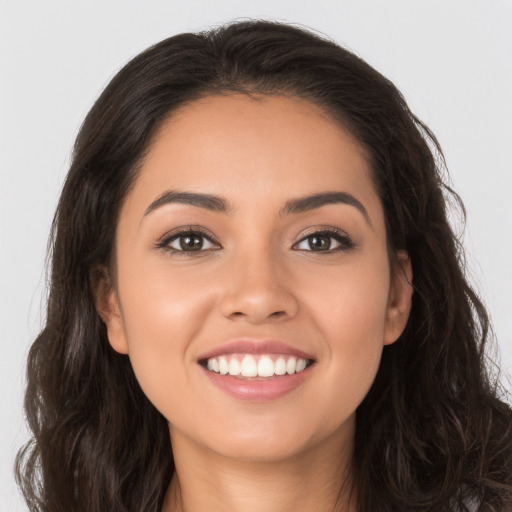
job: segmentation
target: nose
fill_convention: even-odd
[[[224,293],[221,302],[221,311],[226,318],[236,321],[244,321],[251,324],[258,324],[285,320],[294,317],[298,310],[298,301],[292,291],[293,285],[293,280],[274,255],[259,253],[239,258],[230,266],[224,289]]]

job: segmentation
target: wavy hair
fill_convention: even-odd
[[[116,225],[122,204],[138,172],[155,130],[180,106],[204,96],[220,94],[281,95],[300,97],[318,105],[347,128],[368,151],[374,179],[384,208],[390,257],[402,248],[409,252],[414,272],[414,293],[411,315],[405,331],[396,343],[385,347],[379,371],[371,389],[358,409],[354,461],[358,508],[361,512],[505,510],[512,506],[512,413],[495,382],[483,349],[491,337],[486,310],[465,279],[463,251],[447,220],[447,204],[456,196],[445,184],[444,157],[432,132],[412,114],[397,88],[360,58],[331,41],[304,29],[272,22],[252,21],[230,24],[206,32],[181,34],[164,40],[131,60],[111,81],[87,115],[76,140],[71,167],[65,182],[52,227],[50,285],[45,326],[30,349],[25,407],[33,438],[17,455],[17,478],[31,512],[160,512],[174,466],[167,422],[141,391],[127,356],[116,353],[109,345],[105,327],[95,308],[95,292],[105,267],[113,269]]]

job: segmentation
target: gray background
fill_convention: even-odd
[[[13,454],[28,437],[21,410],[24,381],[24,363],[30,343],[40,329],[45,291],[44,267],[46,239],[62,181],[68,168],[71,145],[83,117],[109,79],[128,59],[154,42],[181,31],[194,31],[240,17],[261,17],[301,23],[316,29],[347,45],[397,84],[407,98],[413,111],[433,129],[444,148],[454,187],[461,194],[469,213],[464,238],[468,253],[470,279],[490,309],[501,351],[503,369],[512,374],[512,198],[512,2],[508,0],[376,0],[164,1],[0,0],[0,465],[0,512],[20,512],[26,509],[17,492],[12,475]]]

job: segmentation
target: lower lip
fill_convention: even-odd
[[[303,371],[291,375],[275,376],[271,378],[257,379],[248,379],[227,375],[222,375],[203,368],[210,382],[229,395],[235,398],[248,401],[268,401],[277,399],[291,392],[300,386],[308,376],[312,367],[310,366]]]

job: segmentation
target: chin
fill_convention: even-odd
[[[225,424],[218,431],[212,430],[204,437],[205,445],[212,451],[227,458],[241,461],[258,463],[273,462],[289,460],[306,454],[312,448],[318,448],[323,443],[328,450],[337,449],[338,445],[336,441],[345,440],[353,435],[355,427],[355,415],[338,424],[321,422],[317,425],[312,425],[303,417],[298,417],[293,421],[286,421],[281,417],[272,421],[268,418],[264,422],[262,418],[251,421],[243,421],[238,424],[231,424],[227,429]],[[340,446],[346,444],[342,441]]]
[[[271,438],[267,437],[262,440],[260,439],[233,439],[229,442],[220,444],[215,450],[218,454],[230,459],[238,460],[242,462],[251,462],[258,463],[275,462],[293,458],[307,450],[307,443],[301,442],[290,442],[290,440],[276,437]]]

